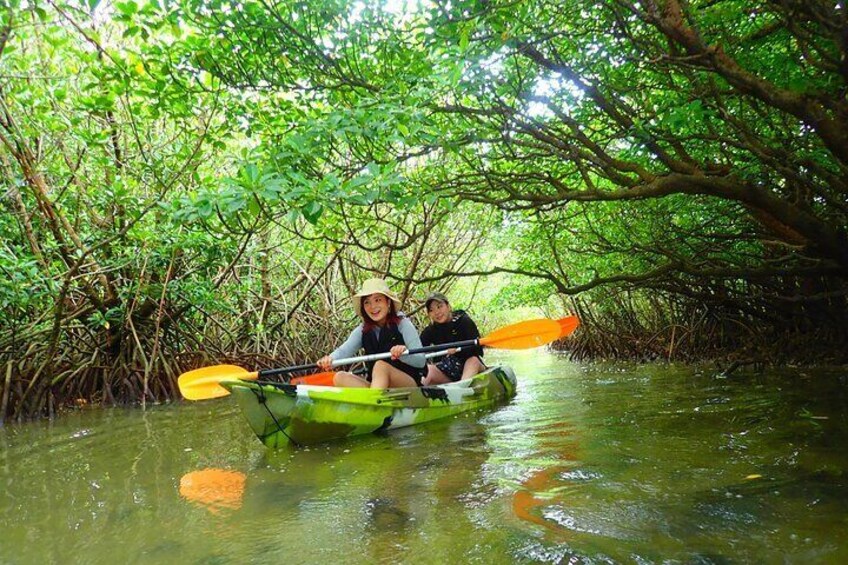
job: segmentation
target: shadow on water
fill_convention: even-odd
[[[844,537],[848,507],[846,374],[840,371],[789,371],[720,377],[709,371],[676,366],[578,365],[537,353],[507,357],[519,376],[519,395],[507,405],[418,427],[307,448],[266,449],[254,438],[234,405],[225,400],[148,409],[80,412],[53,423],[37,423],[0,429],[0,522],[2,563],[65,563],[70,555],[84,563],[144,563],[343,562],[348,563],[519,562],[654,562],[699,563],[770,562],[839,563],[848,560]]]

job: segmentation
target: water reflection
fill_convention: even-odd
[[[205,507],[211,512],[216,514],[224,510],[237,510],[242,506],[246,475],[240,472],[214,468],[206,468],[184,474],[180,480],[179,489],[180,496],[187,500]]]
[[[848,555],[843,539],[848,511],[848,450],[848,405],[844,374],[837,371],[801,378],[795,372],[742,375],[726,380],[708,371],[676,366],[580,366],[537,353],[509,357],[519,376],[519,395],[508,405],[423,426],[304,449],[267,450],[258,443],[234,405],[225,400],[139,410],[86,411],[56,421],[0,429],[0,563],[64,562],[69,554],[78,562],[190,563],[295,562],[599,562],[844,562]]]

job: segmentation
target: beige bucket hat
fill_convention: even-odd
[[[378,278],[371,278],[363,282],[360,291],[352,296],[352,301],[357,315],[362,316],[361,306],[362,297],[377,293],[382,294],[388,298],[394,303],[396,312],[399,312],[401,307],[401,301],[389,288],[384,279]]]

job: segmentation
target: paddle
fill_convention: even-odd
[[[569,316],[557,320],[560,326],[561,330],[561,334],[558,339],[561,339],[567,337],[574,332],[576,328],[581,324],[577,316]]]
[[[190,400],[200,400],[220,397],[228,395],[228,391],[218,384],[224,380],[255,380],[268,374],[261,371],[257,372],[249,372],[239,366],[231,365],[217,365],[183,373],[178,380],[180,390],[184,397]],[[288,382],[295,385],[306,384],[316,386],[333,386],[336,371],[328,371],[293,378]],[[346,361],[354,364],[363,357],[337,361],[334,365],[344,365]],[[425,355],[429,358],[446,355],[446,350]],[[460,351],[461,347],[455,350]]]
[[[571,333],[576,325],[568,329],[563,324],[563,320],[540,319],[524,321],[501,328],[482,338],[428,346],[407,351],[407,354],[417,354],[478,345],[504,349],[526,349],[541,346],[565,336],[564,331]],[[222,397],[230,393],[218,383],[227,380],[254,380],[318,368],[317,363],[250,372],[240,367],[232,365],[219,365],[197,369],[181,374],[177,382],[181,393],[187,400],[200,400]],[[391,358],[391,354],[387,352],[332,361],[332,367]]]
[[[292,378],[289,380],[289,384],[297,385],[306,384],[316,386],[333,386],[336,372],[332,371],[324,372]],[[447,350],[430,353],[425,355],[427,359],[447,355]],[[462,350],[462,347],[453,349],[454,353]]]

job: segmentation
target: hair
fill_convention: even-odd
[[[450,303],[446,300],[442,300],[438,298],[432,298],[426,303],[425,304],[425,309],[428,313],[430,312],[430,308],[433,302],[438,302],[446,305],[450,307]]]
[[[373,330],[377,325],[370,317],[367,313],[365,307],[364,302],[367,296],[362,296],[360,299],[360,311],[363,322],[363,333]],[[389,311],[386,318],[386,326],[397,326],[400,322],[400,317],[397,312],[394,301],[387,296],[383,295],[389,303]]]

